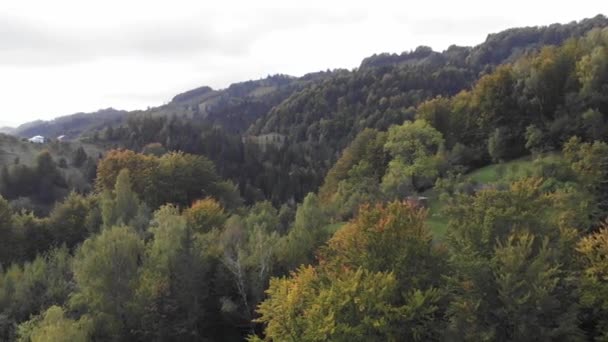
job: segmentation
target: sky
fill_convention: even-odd
[[[357,67],[362,59],[375,53],[409,51],[422,44],[441,52],[452,44],[472,46],[483,42],[488,34],[512,27],[546,25],[557,22],[563,23],[608,13],[608,0],[554,1],[466,1],[408,1],[262,0],[250,1],[222,0],[218,1],[188,0],[155,1],[125,0],[5,0],[0,9],[0,126],[18,124],[38,119],[51,119],[58,116],[110,107],[131,110],[161,105],[178,93],[204,85],[222,89],[232,83],[279,73],[297,76],[320,70]]]

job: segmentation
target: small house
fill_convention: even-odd
[[[30,141],[28,142],[39,144],[44,144],[46,139],[42,136],[38,135],[33,137],[27,140]]]

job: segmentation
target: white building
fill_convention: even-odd
[[[27,140],[30,142],[34,143],[41,144],[45,143],[45,138],[43,136],[37,135],[39,136],[35,136]]]

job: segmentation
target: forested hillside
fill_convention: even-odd
[[[278,78],[300,86],[283,86],[284,91],[267,93],[260,99],[265,103],[255,115],[248,115],[243,109],[256,111],[250,106],[228,107],[193,126],[193,120],[181,119],[179,114],[189,111],[178,105],[172,115],[157,115],[157,111],[133,114],[122,130],[114,129],[108,134],[99,134],[100,139],[114,143],[114,147],[124,147],[139,150],[149,143],[160,143],[169,150],[178,150],[205,155],[215,162],[221,174],[237,183],[248,203],[269,198],[276,206],[288,200],[299,201],[309,192],[318,188],[330,167],[334,164],[343,149],[366,127],[385,131],[390,126],[415,117],[416,107],[424,101],[439,96],[452,96],[463,90],[470,89],[478,78],[490,72],[501,63],[515,60],[519,56],[537,52],[545,43],[559,44],[571,37],[579,37],[595,27],[606,27],[608,21],[603,15],[577,23],[511,30],[488,36],[487,41],[473,48],[453,46],[441,53],[422,47],[402,55],[408,62],[379,63],[383,56],[370,57],[363,62],[361,67],[352,71],[344,70],[308,75],[299,80]],[[231,125],[217,118],[230,118]],[[238,89],[245,88],[246,83],[233,86]],[[202,100],[195,97],[194,104]]]
[[[108,119],[96,115],[71,143],[53,142],[38,146],[3,135],[0,213],[0,341],[606,341],[608,335],[608,18],[599,16],[564,25],[515,29],[491,35],[478,47],[451,47],[442,53],[423,47],[400,55],[382,54],[366,58],[358,69],[326,71],[297,78],[280,75],[237,84],[221,91],[203,87],[177,95],[166,105]],[[83,185],[68,181],[70,172],[82,175]],[[44,126],[54,132],[60,119]]]

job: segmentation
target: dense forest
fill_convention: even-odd
[[[440,53],[424,46],[401,54],[382,54],[369,57],[355,70],[329,70],[298,78],[281,75],[237,84],[221,91],[203,87],[176,96],[165,106],[130,113],[108,110],[109,114],[81,114],[52,122],[29,124],[11,133],[56,135],[69,130],[71,141],[52,141],[36,149],[15,137],[1,136],[0,153],[0,341],[355,341],[608,341],[608,19],[602,15],[570,24],[514,29],[491,35],[477,47],[452,46]]]

